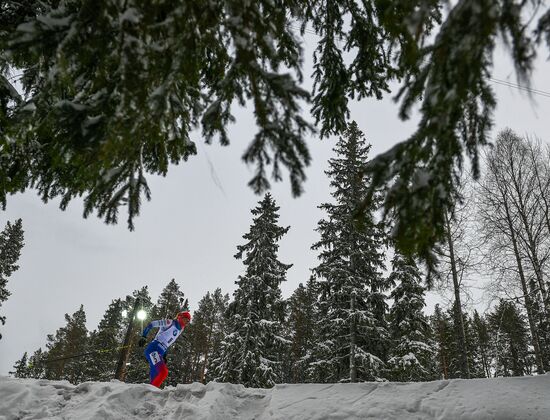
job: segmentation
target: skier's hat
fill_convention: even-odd
[[[187,321],[191,321],[191,315],[189,311],[186,311],[178,313],[177,317],[178,321],[183,322],[184,317]]]

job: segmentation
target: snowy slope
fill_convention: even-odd
[[[270,390],[245,388],[238,385],[211,383],[205,386],[197,383],[158,390],[149,385],[131,385],[115,381],[108,383],[85,383],[75,386],[64,381],[28,380],[0,377],[0,419],[21,419],[54,418],[79,419],[312,419],[550,419],[550,375],[534,377],[439,381],[424,383],[381,383],[280,385]]]

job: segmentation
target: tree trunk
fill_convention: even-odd
[[[528,213],[523,195],[524,191],[520,187],[520,186],[514,176],[513,182],[517,197],[516,206],[523,225],[524,230],[527,238],[522,238],[527,248],[529,258],[533,267],[542,299],[543,305],[546,317],[548,320],[550,316],[550,303],[548,300],[547,290],[543,280],[542,265],[538,253],[537,240],[536,242],[532,224],[529,222]],[[512,161],[510,165],[514,165]]]
[[[355,307],[355,302],[356,296],[354,291],[351,296],[351,303],[350,307],[351,311],[350,339],[350,382],[355,383],[357,380],[357,372],[355,360],[356,333]]]
[[[504,199],[504,206],[506,214],[507,222],[509,228],[519,276],[522,289],[524,296],[526,310],[534,348],[537,366],[537,373],[544,374],[543,362],[538,333],[532,312],[532,304],[530,295],[523,269],[515,232],[509,210],[508,205]]]
[[[449,378],[448,371],[448,366],[444,351],[440,350],[441,358],[441,364],[443,372],[443,379],[447,379]],[[443,332],[441,326],[442,322],[440,319],[439,324],[439,329],[440,341],[441,345],[443,344],[444,336],[443,337]]]
[[[460,294],[460,287],[458,277],[458,273],[454,251],[453,241],[451,235],[450,221],[447,212],[445,212],[446,230],[449,250],[451,270],[452,275],[455,299],[455,303],[454,307],[455,313],[455,323],[458,330],[458,336],[460,351],[462,376],[468,379],[470,378],[470,374],[467,356],[466,340]]]

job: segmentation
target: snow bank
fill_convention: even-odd
[[[487,419],[550,419],[550,374],[534,377],[438,381],[423,383],[380,383],[279,385],[272,389],[249,389],[239,385],[213,383],[181,385],[160,390],[146,384],[126,384],[115,381],[108,383],[85,383],[75,386],[63,381],[30,380],[0,377],[0,419],[23,419],[54,418],[77,419],[255,419]]]

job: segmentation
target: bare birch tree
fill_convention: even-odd
[[[469,299],[469,282],[472,278],[472,274],[476,272],[481,260],[478,242],[472,233],[474,229],[472,211],[472,192],[467,183],[467,177],[463,176],[459,190],[461,200],[456,202],[453,207],[445,213],[445,243],[438,251],[439,262],[438,267],[440,281],[438,285],[439,290],[444,296],[448,291],[452,291],[451,299],[453,310],[454,324],[456,341],[460,350],[459,371],[454,373],[457,377],[470,378],[470,371],[464,322],[464,298]]]
[[[487,253],[493,269],[500,275],[500,279],[514,280],[519,283],[531,333],[538,372],[543,373],[548,367],[548,322],[550,311],[544,268],[548,260],[549,246],[544,211],[546,197],[541,197],[545,187],[545,180],[537,175],[545,173],[533,163],[535,149],[530,150],[530,142],[518,136],[510,130],[503,130],[497,137],[495,147],[485,155],[485,175],[478,187],[478,208],[482,226],[483,236],[487,244]],[[511,268],[511,261],[515,267]]]

